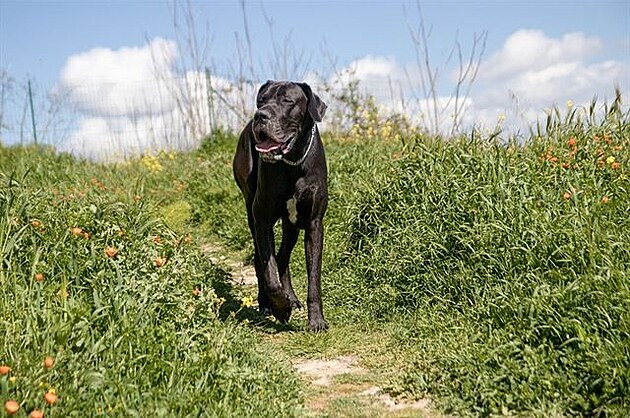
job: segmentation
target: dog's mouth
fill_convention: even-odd
[[[282,159],[284,155],[290,151],[292,147],[292,137],[284,142],[278,142],[263,132],[259,132],[256,137],[257,139],[255,148],[263,159],[267,161],[278,161]]]

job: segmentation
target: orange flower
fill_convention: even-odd
[[[30,415],[31,418],[43,418],[44,416],[44,412],[36,409],[32,411]]]
[[[78,237],[83,235],[83,231],[82,228],[78,227],[74,227],[70,229],[73,236]]]
[[[41,221],[37,220],[38,219],[34,219],[30,221],[31,226],[35,228],[40,228],[42,225]]]
[[[114,247],[109,246],[105,248],[105,254],[108,256],[106,257],[112,258],[116,257],[118,253],[118,249]]]
[[[162,240],[161,237],[156,235],[152,239],[153,243],[157,244],[161,244]]]
[[[568,191],[563,194],[563,199],[566,200],[570,199],[572,196],[572,194]]]
[[[154,261],[154,265],[157,267],[161,267],[165,265],[167,262],[167,258],[165,257],[157,257]]]
[[[192,292],[194,296],[199,296],[202,292],[200,288],[197,287],[196,286]]]
[[[11,370],[10,366],[2,365],[0,367],[0,375],[7,375]]]
[[[611,168],[615,170],[620,168],[620,163],[618,162],[614,162],[611,164]]]
[[[44,279],[44,275],[41,273],[36,273],[34,277],[35,281],[40,282],[42,282]]]
[[[575,147],[577,143],[577,141],[575,137],[571,137],[568,141],[567,144],[571,147]]]
[[[13,400],[9,400],[5,402],[5,410],[8,415],[11,415],[16,414],[20,407],[18,403]]]
[[[47,404],[52,405],[56,403],[58,398],[56,394],[50,391],[48,391],[44,396],[44,400],[45,400]]]
[[[52,368],[54,364],[54,359],[51,357],[49,356],[45,357],[45,358],[43,363],[45,368],[48,369]]]
[[[601,202],[604,204],[608,203],[610,199],[606,196],[604,196],[601,198]]]
[[[563,164],[562,162],[562,168],[567,169],[571,168],[570,167],[570,164],[568,162],[564,162]]]

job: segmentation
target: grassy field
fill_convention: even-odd
[[[225,249],[226,255],[250,263],[252,251],[240,195],[231,177],[231,160],[236,137],[219,133],[191,153],[164,153],[113,166],[81,162],[48,149],[29,147],[0,148],[0,365],[11,369],[0,376],[0,401],[15,400],[21,406],[16,416],[27,416],[35,408],[50,416],[403,416],[351,396],[330,397],[313,407],[321,391],[310,386],[290,365],[296,358],[329,358],[353,354],[367,373],[338,381],[345,387],[379,384],[389,395],[409,399],[432,399],[430,415],[625,416],[630,415],[630,129],[628,115],[612,104],[603,120],[595,120],[594,113],[552,114],[542,130],[519,144],[477,134],[446,141],[411,133],[403,138],[378,129],[325,138],[330,174],[330,205],[326,220],[323,284],[325,311],[332,330],[324,334],[305,333],[305,314],[295,315],[286,327],[260,317],[247,303],[255,288],[233,286],[224,267],[212,263],[200,248],[210,241]],[[299,245],[292,263],[298,296],[305,298],[305,269]],[[43,395],[54,392],[57,401],[49,406]],[[55,359],[52,368],[43,364],[46,355]]]

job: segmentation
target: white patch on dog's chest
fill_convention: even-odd
[[[287,201],[286,205],[289,217],[290,222],[294,224],[296,224],[298,217],[297,207],[295,198],[292,198]]]

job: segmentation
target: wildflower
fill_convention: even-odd
[[[618,162],[614,162],[611,164],[611,168],[614,170],[619,169],[620,167],[620,163]]]
[[[44,416],[44,415],[43,411],[35,409],[31,412],[30,417],[33,418],[43,418]]]
[[[48,356],[46,357],[45,358],[43,364],[46,369],[50,369],[54,364],[54,360],[52,357]]]
[[[571,137],[567,142],[567,146],[568,145],[571,147],[575,147],[577,142],[577,141],[575,137]]]
[[[506,117],[507,116],[503,113],[500,113],[498,116],[498,123],[501,123],[505,121]]]
[[[58,292],[57,294],[62,300],[66,300],[69,296],[69,292],[68,292],[66,287],[64,286],[62,286]]]
[[[41,273],[36,273],[34,277],[35,281],[40,282],[42,282],[44,279],[44,275]]]
[[[112,258],[116,257],[116,256],[118,253],[118,249],[114,247],[109,246],[107,247],[106,247],[104,251],[107,256],[107,257]]]
[[[71,229],[71,234],[76,237],[78,237],[83,236],[83,232],[82,228],[78,227],[74,227],[72,228]]]
[[[601,202],[604,204],[608,203],[610,199],[606,196],[604,196],[601,198]]]
[[[12,400],[7,400],[4,405],[7,415],[11,415],[16,414],[20,407],[19,405],[16,401]]]
[[[10,383],[15,383],[17,379],[17,377],[16,376],[12,376],[8,379]]]
[[[57,395],[55,393],[54,389],[51,388],[44,396],[44,399],[48,405],[52,405],[56,403],[58,399]]]
[[[247,307],[248,308],[252,306],[253,306],[253,298],[250,296],[246,296],[241,299],[241,303],[243,307]]]
[[[199,296],[202,292],[200,288],[199,287],[195,287],[192,292],[194,296]]]
[[[563,199],[565,200],[569,200],[572,196],[572,194],[568,191],[563,194]]]
[[[615,158],[614,156],[610,156],[606,159],[606,163],[610,165],[614,163],[616,159]]]
[[[167,261],[167,258],[165,257],[157,257],[154,261],[154,265],[157,267],[161,267],[165,265]]]
[[[573,107],[574,103],[570,100],[569,99],[566,103],[567,108],[570,109]]]
[[[38,219],[34,219],[30,221],[31,226],[35,228],[40,228],[42,225],[41,221],[37,220]]]
[[[3,365],[1,366],[0,367],[0,375],[7,375],[11,370],[11,368],[9,366]]]

